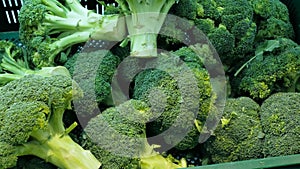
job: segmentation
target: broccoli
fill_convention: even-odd
[[[272,40],[280,37],[283,38],[289,38],[293,39],[295,36],[292,25],[289,19],[288,11],[286,6],[278,0],[201,0],[190,3],[184,3],[186,4],[179,3],[173,6],[179,9],[184,9],[185,7],[191,10],[189,14],[194,17],[188,17],[188,19],[194,23],[197,29],[203,31],[214,46],[217,51],[222,62],[224,64],[226,73],[231,76],[237,68],[245,62],[249,57],[255,53],[255,47],[260,43],[266,40]],[[171,10],[172,13],[180,17],[187,17],[183,10]],[[196,37],[199,33],[196,31],[189,37]],[[172,48],[174,44],[170,43],[170,48]],[[189,32],[185,32],[183,33],[192,34]],[[196,12],[196,18],[194,15]],[[197,38],[196,40],[200,42]]]
[[[157,57],[157,36],[165,19],[167,14],[172,6],[177,0],[138,0],[140,1],[132,0],[116,0],[116,1],[123,11],[125,15],[128,32],[129,33],[128,38],[130,41],[131,51],[131,55],[137,57]],[[123,42],[126,44],[126,41]]]
[[[207,35],[212,44],[218,52],[218,53],[222,58],[222,55],[227,53],[230,52],[235,45],[235,38],[233,34],[229,32],[225,25],[219,24],[221,25],[217,26],[219,27],[214,29]]]
[[[268,98],[262,103],[261,108],[260,114],[262,127],[263,131],[265,134],[265,138],[264,145],[262,151],[265,157],[279,156],[286,155],[298,154],[300,153],[298,144],[300,140],[300,138],[298,134],[299,130],[299,109],[300,93],[281,93],[281,92],[272,95]]]
[[[159,112],[157,119],[156,119],[149,123],[150,131],[150,136],[157,135],[161,135],[163,140],[168,144],[174,146],[180,150],[190,149],[194,147],[198,144],[199,135],[206,118],[209,114],[212,103],[214,99],[212,88],[208,72],[203,67],[203,63],[199,56],[190,48],[184,47],[168,55],[160,55],[157,59],[150,61],[146,64],[145,70],[140,72],[134,79],[133,98],[146,102],[154,112]],[[173,133],[164,132],[171,128]],[[187,136],[181,138],[182,133],[187,133]],[[182,120],[179,123],[178,119]]]
[[[200,5],[197,1],[193,0],[179,0],[178,3],[174,4],[171,8],[169,12],[170,14],[174,13],[178,16],[183,17],[187,19],[193,20],[196,19],[198,13],[201,12],[202,9]]]
[[[264,19],[268,19],[269,18],[274,17],[280,20],[287,22],[289,22],[289,14],[287,6],[284,4],[279,0],[248,0],[252,7],[255,15],[256,15]]]
[[[71,109],[71,100],[75,97],[80,97],[81,92],[72,88],[76,85],[72,79],[65,76],[55,75],[47,77],[36,75],[28,75],[23,78],[12,81],[4,86],[0,90],[1,95],[0,98],[0,168],[7,168],[16,166],[18,157],[21,156],[31,155],[36,156],[63,169],[72,169],[76,168],[87,169],[98,169],[101,164],[92,154],[90,151],[84,149],[72,140],[68,133],[78,125],[75,121],[70,127],[65,128],[63,121],[64,110]]]
[[[54,61],[58,54],[73,46],[73,45],[85,42],[90,39],[115,41],[119,41],[123,39],[125,35],[125,25],[124,20],[118,15],[101,15],[85,8],[80,4],[78,0],[66,0],[62,1],[54,0],[26,0],[22,6],[18,17],[20,24],[19,33],[20,31],[20,39],[26,46],[32,55],[34,64],[39,67],[46,66],[50,66],[54,65]]]
[[[276,92],[293,91],[298,91],[297,85],[299,82],[300,54],[300,47],[293,41],[289,39],[283,38],[279,38],[275,40],[268,40],[261,44],[257,47],[255,56],[253,57],[240,68],[235,74],[236,81],[239,81],[238,86],[238,91],[239,95],[247,95],[258,101],[267,98],[271,94]]]
[[[271,17],[266,20],[261,22],[258,28],[258,33],[257,31],[256,39],[257,41],[261,41],[261,39],[275,39],[281,37],[293,39],[295,35],[293,27],[291,23],[278,19],[274,17]]]
[[[0,58],[2,61],[0,64],[2,71],[0,75],[0,84],[3,85],[13,80],[19,79],[27,75],[32,74],[37,74],[43,76],[50,76],[58,74],[60,75],[64,75],[70,77],[69,71],[64,67],[63,66],[49,67],[42,67],[41,69],[37,69],[33,70],[34,69],[29,68],[29,64],[27,59],[27,55],[24,49],[23,48],[16,45],[12,42],[11,41],[1,40],[0,43]]]
[[[69,70],[73,78],[78,84],[83,92],[83,97],[74,101],[74,104],[82,105],[82,108],[78,108],[76,112],[78,116],[82,118],[91,116],[95,113],[95,109],[98,109],[98,104],[109,106],[113,104],[111,100],[111,83],[115,70],[120,62],[120,58],[117,56],[112,54],[110,51],[97,49],[93,51],[84,51],[76,54],[71,57],[67,61],[64,66]]]
[[[223,115],[219,124],[215,130],[213,135],[208,141],[204,143],[205,153],[212,163],[221,163],[234,161],[238,161],[250,159],[262,158],[263,156],[261,151],[263,147],[263,136],[264,136],[260,122],[259,113],[260,107],[255,101],[250,98],[246,97],[241,97],[237,98],[227,98]]]
[[[91,150],[103,163],[102,167],[105,169],[141,168],[146,169],[156,168],[173,169],[182,167],[186,167],[184,160],[179,161],[175,160],[173,164],[173,159],[169,157],[166,158],[154,150],[155,146],[148,143],[146,133],[146,123],[152,118],[153,114],[149,110],[151,109],[144,102],[137,100],[133,100],[131,99],[115,107],[108,108],[100,114],[90,120],[84,130],[86,134],[87,148]]]

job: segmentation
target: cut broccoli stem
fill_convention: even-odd
[[[127,27],[129,34],[128,38],[130,39],[131,43],[131,55],[135,57],[157,57],[157,35],[159,32],[168,12],[172,6],[177,0],[142,0],[138,1],[132,0],[116,0],[126,16],[126,21]]]
[[[34,155],[51,163],[62,169],[97,169],[102,165],[93,155],[90,151],[84,150],[81,146],[74,142],[70,136],[66,135],[61,136],[56,134],[52,136],[48,139],[42,142],[38,141],[33,141],[20,146],[17,148],[18,154],[23,155]]]
[[[145,34],[143,34],[130,36],[131,42],[131,56],[151,57],[156,56],[157,56],[157,34],[149,33]]]
[[[0,85],[2,85],[6,84],[11,81],[18,79],[21,79],[19,78],[24,77],[16,74],[4,73],[5,74],[0,74]]]

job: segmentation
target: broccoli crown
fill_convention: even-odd
[[[149,145],[146,134],[146,124],[153,116],[152,112],[149,111],[150,109],[147,104],[142,101],[130,99],[115,107],[108,108],[100,114],[90,120],[84,130],[86,134],[86,142],[88,147],[90,146],[91,150],[101,160],[103,160],[103,167],[108,168],[139,168],[145,166],[152,168],[166,168],[173,169],[181,167],[185,167],[176,164],[154,151],[154,146]]]
[[[256,45],[261,42],[278,38],[289,38],[294,39],[295,35],[292,25],[290,21],[287,6],[282,3],[278,0],[203,0],[201,1],[196,1],[192,3],[179,3],[173,6],[174,8],[183,9],[187,6],[193,12],[189,12],[191,17],[184,13],[184,10],[172,10],[173,14],[182,17],[186,17],[191,21],[195,23],[196,28],[204,32],[212,43],[219,55],[222,62],[226,67],[226,71],[230,76],[232,72],[240,64],[235,64],[244,62],[246,58],[253,54],[254,54]],[[198,33],[191,33],[187,31],[183,33],[192,34],[196,37]],[[176,28],[174,32],[178,32]],[[173,43],[169,46],[172,47]]]
[[[207,35],[212,44],[218,52],[219,55],[222,56],[222,54],[225,54],[229,52],[234,48],[235,44],[235,38],[233,34],[229,32],[227,28],[223,25],[219,25],[219,27],[212,30],[213,31],[207,34],[209,35]]]
[[[98,108],[97,104],[110,104],[111,84],[112,78],[118,65],[120,62],[120,58],[107,50],[98,50],[92,51],[84,51],[76,54],[68,58],[67,62],[63,65],[71,72],[73,78],[77,83],[83,92],[83,97],[74,101],[78,108],[77,115],[82,116],[80,117],[90,116],[95,113],[94,109]],[[83,108],[79,108],[80,105]]]
[[[299,118],[299,109],[300,93],[277,93],[272,95],[263,102],[260,113],[262,127],[265,134],[265,140],[263,148],[263,152],[265,157],[278,156],[284,155],[299,154],[299,149],[297,144],[300,138],[298,134],[299,130],[299,124],[298,120],[294,120]]]
[[[87,149],[91,151],[98,160],[102,162],[101,168],[106,169],[140,169],[140,166],[138,158],[134,158],[123,156],[121,156],[117,154],[104,149],[100,146],[85,133],[82,133],[82,138],[80,139],[80,143],[84,149]]]
[[[279,38],[280,39],[267,41],[263,43],[257,48],[257,54],[253,60],[249,63],[242,73],[240,82],[239,89],[241,93],[245,93],[249,95],[253,98],[258,100],[267,98],[271,94],[276,92],[293,91],[297,91],[297,87],[299,75],[299,64],[300,48],[296,43],[289,39]],[[259,52],[264,49],[266,51]]]
[[[173,13],[177,15],[178,16],[193,20],[196,19],[198,12],[198,10],[201,11],[201,7],[197,1],[193,0],[181,0],[177,3],[176,3],[171,7],[170,11],[171,15]]]
[[[278,19],[274,17],[271,17],[266,20],[261,22],[258,28],[258,32],[256,36],[257,41],[258,40],[263,39],[275,39],[281,37],[293,39],[295,34],[294,31],[292,24],[289,22]]]
[[[188,149],[192,148],[198,144],[198,138],[200,133],[194,123],[196,119],[199,120],[200,125],[204,122],[210,110],[212,100],[212,88],[210,82],[210,78],[207,71],[203,67],[203,63],[200,57],[189,48],[184,47],[172,53],[171,56],[167,55],[162,55],[158,58],[147,63],[146,67],[150,68],[139,73],[134,79],[133,98],[145,101],[150,106],[152,111],[156,112],[160,112],[155,119],[149,125],[151,129],[149,130],[151,135],[156,135],[161,134],[166,143],[175,146],[179,149]],[[172,133],[165,132],[169,127],[173,129]],[[181,137],[182,133],[187,133],[187,137]],[[182,119],[179,123],[178,118]],[[183,139],[182,141],[178,139]]]
[[[257,103],[250,98],[246,97],[241,97],[239,98],[231,98],[227,99],[223,115],[219,124],[215,130],[213,135],[205,144],[206,153],[207,153],[212,163],[219,163],[259,158],[263,157],[261,151],[263,147],[263,135],[259,117],[259,113],[260,107]]]
[[[12,81],[1,88],[0,91],[1,95],[0,100],[0,147],[1,151],[0,161],[7,160],[9,161],[4,168],[13,167],[17,164],[17,156],[33,155],[45,160],[61,168],[71,168],[75,167],[84,168],[97,168],[101,165],[90,152],[84,150],[68,136],[68,130],[72,130],[76,124],[75,122],[70,128],[66,129],[63,122],[63,114],[66,109],[71,109],[71,101],[76,94],[76,91],[72,89],[74,84],[71,78],[59,75],[55,75],[47,77],[36,75],[29,75],[22,78]],[[11,151],[6,151],[9,146],[13,147]],[[68,157],[67,160],[62,157]],[[72,152],[72,154],[66,152]]]

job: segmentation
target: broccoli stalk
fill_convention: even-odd
[[[13,80],[19,79],[27,75],[34,74],[40,75],[46,77],[54,75],[63,75],[69,77],[70,77],[70,73],[69,72],[66,68],[62,66],[50,67],[43,67],[39,69],[34,70],[30,69],[27,61],[27,57],[26,53],[22,48],[17,46],[13,43],[9,41],[2,40],[1,42],[0,40],[0,58],[2,58],[2,62],[1,62],[0,66],[3,72],[0,75],[0,84],[3,85]]]
[[[8,168],[16,166],[19,156],[34,155],[63,169],[97,169],[102,165],[93,155],[90,151],[83,149],[80,145],[73,141],[68,134],[77,126],[76,122],[66,129],[63,122],[63,116],[66,109],[71,109],[71,102],[73,98],[77,96],[80,92],[73,89],[74,83],[71,78],[59,75],[54,75],[49,77],[45,77],[37,75],[29,75],[24,78],[15,80],[7,84],[0,89],[1,96],[0,97],[0,168]],[[14,98],[13,102],[10,98]]]
[[[67,0],[63,1],[51,0],[32,0],[34,1],[25,0],[18,17],[20,24],[19,32],[21,41],[27,46],[32,55],[34,55],[34,64],[39,67],[46,66],[50,66],[54,65],[54,58],[60,53],[76,44],[85,42],[91,39],[100,40],[118,41],[123,40],[125,33],[125,21],[117,15],[101,15],[85,8],[80,4],[78,0]]]
[[[94,12],[85,8],[80,4],[78,0],[66,0],[61,2],[56,0],[37,0],[29,1],[25,0],[24,4],[21,9],[19,16],[21,34],[21,38],[25,38],[30,34],[22,34],[28,31],[34,31],[34,28],[37,28],[38,30],[42,30],[48,35],[65,32],[70,33],[78,32],[85,33],[87,38],[93,38],[97,40],[110,40],[115,41],[122,40],[124,35],[124,30],[121,25],[125,24],[121,18],[120,20],[118,15],[101,15]]]
[[[162,0],[164,1],[156,0],[116,0],[116,1],[124,12],[129,35],[128,37],[131,42],[131,55],[137,57],[153,57],[157,56],[157,35],[159,32],[168,12],[172,6],[177,0]]]
[[[70,136],[66,133],[58,134],[51,136],[48,134],[57,132],[53,131],[50,126],[46,129],[35,131],[30,135],[37,140],[15,147],[17,152],[18,156],[33,155],[38,157],[44,159],[60,168],[73,169],[98,169],[101,164],[92,154],[89,150],[84,150],[81,146],[74,142]],[[49,140],[48,137],[51,137]]]

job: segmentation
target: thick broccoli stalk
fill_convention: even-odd
[[[131,55],[137,57],[157,57],[157,35],[159,32],[168,12],[173,4],[177,1],[175,0],[117,0],[116,1],[120,6],[124,13],[126,17],[126,22],[128,30],[131,48]]]
[[[62,66],[50,67],[43,67],[39,69],[34,70],[29,68],[29,66],[26,53],[23,48],[17,46],[13,43],[9,41],[1,40],[0,43],[0,57],[2,60],[0,64],[2,71],[0,75],[0,84],[3,85],[13,80],[19,79],[27,75],[34,74],[41,75],[41,76],[64,75],[70,78],[70,74],[69,72],[66,68]]]
[[[272,95],[265,100],[262,104],[260,113],[262,128],[265,135],[263,150],[264,156],[267,157],[282,156],[296,154],[300,153],[298,145],[300,138],[298,134],[299,128],[299,123],[298,119],[300,118],[299,114],[299,110],[300,94],[298,93],[281,93],[281,92]]]
[[[45,66],[54,65],[54,58],[61,52],[75,44],[86,42],[90,39],[101,40],[118,41],[123,40],[125,33],[125,26],[124,19],[122,19],[117,15],[101,15],[85,8],[80,4],[78,0],[67,0],[63,1],[51,0],[34,0],[32,1],[26,0],[21,8],[19,16],[20,27],[19,29],[21,41],[26,44],[27,47],[32,50],[32,53],[38,52],[41,57],[48,58],[50,60],[43,59],[46,63],[34,63],[40,66],[47,65]],[[35,38],[40,37],[40,43]],[[45,44],[41,43],[45,40]]]
[[[136,168],[149,169],[156,168],[173,169],[186,167],[184,160],[173,162],[173,158],[164,157],[154,150],[155,146],[148,143],[146,133],[146,123],[152,118],[153,114],[149,111],[149,107],[144,102],[137,100],[129,100],[115,107],[112,107],[107,109],[100,114],[90,120],[84,130],[89,138],[89,143],[94,142],[94,144],[88,144],[94,146],[90,149],[96,154],[97,154],[101,161],[105,161],[108,163],[103,163],[103,167],[108,169],[114,167],[115,163],[119,164],[117,168]]]
[[[0,99],[0,143],[1,141],[0,154],[1,168],[15,167],[19,156],[34,155],[63,169],[98,169],[101,164],[92,154],[90,151],[84,149],[72,140],[68,134],[78,125],[75,121],[70,127],[65,128],[63,121],[64,110],[71,109],[71,100],[82,92],[73,90],[74,81],[66,76],[54,75],[50,77],[45,77],[37,75],[29,75],[25,77],[11,82],[0,89],[1,96]]]
[[[259,113],[260,107],[255,101],[250,98],[246,97],[241,97],[239,98],[231,98],[227,99],[223,115],[219,124],[214,132],[214,135],[204,144],[206,157],[213,163],[220,163],[236,161],[252,159],[260,158],[264,157],[261,151],[263,147],[263,137],[262,128],[260,122]]]

